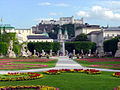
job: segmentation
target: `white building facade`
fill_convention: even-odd
[[[117,36],[120,36],[120,27],[109,27],[105,29],[104,30],[104,39],[107,40],[113,38]]]
[[[75,37],[80,34],[82,33],[86,34],[90,33],[94,31],[100,31],[101,29],[99,25],[77,25],[75,24],[74,26],[75,30],[74,28],[75,32]]]
[[[32,28],[28,29],[16,29],[8,24],[4,25],[0,25],[1,31],[2,33],[3,31],[4,26],[5,27],[5,31],[8,33],[16,33],[16,37],[17,37],[19,42],[21,43],[26,42],[31,42],[29,41],[34,42],[38,42],[36,41],[41,42],[53,42],[53,39],[51,39],[47,36],[44,34],[36,34],[32,33]],[[39,38],[28,38],[28,36],[34,37],[38,37],[39,35]],[[41,38],[40,39],[40,37],[41,37]]]

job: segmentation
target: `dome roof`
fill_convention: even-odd
[[[48,37],[49,37],[48,33],[41,33],[44,35]]]

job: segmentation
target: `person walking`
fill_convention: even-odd
[[[73,54],[71,53],[69,53],[69,58],[72,59],[73,58]]]

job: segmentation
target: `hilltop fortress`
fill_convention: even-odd
[[[83,18],[79,19],[74,19],[74,16],[70,17],[62,17],[58,20],[41,20],[41,24],[55,24],[56,26],[56,24],[60,25],[69,24],[83,24],[84,22]]]

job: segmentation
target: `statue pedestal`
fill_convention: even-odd
[[[16,58],[16,56],[14,52],[10,52],[12,53],[9,53],[9,58]]]

